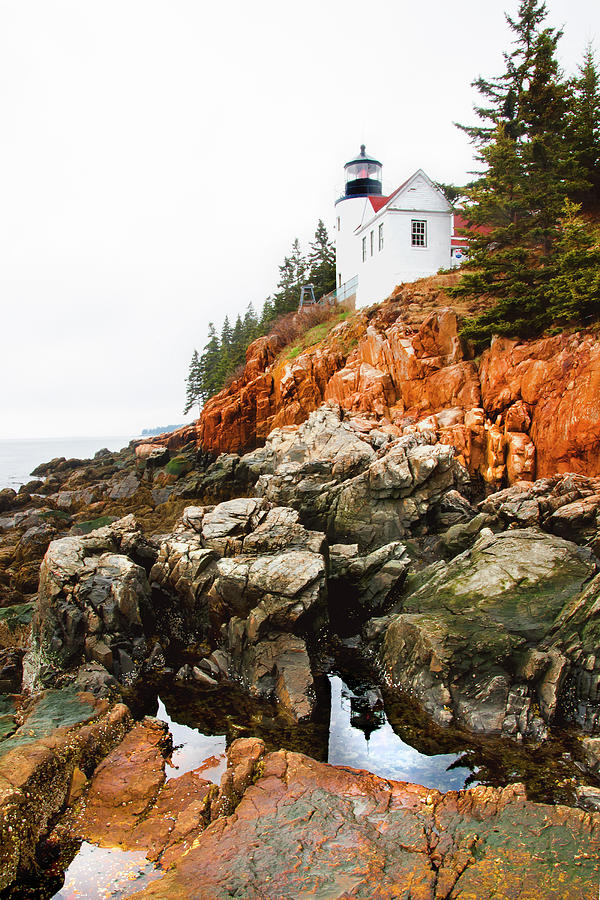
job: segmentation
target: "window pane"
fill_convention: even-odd
[[[412,220],[411,225],[411,240],[412,246],[421,247],[426,247],[427,245],[426,220]]]

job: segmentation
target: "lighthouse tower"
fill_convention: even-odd
[[[371,195],[381,196],[382,192],[381,170],[383,165],[374,158],[367,155],[363,144],[358,155],[345,164],[345,192],[335,203],[336,267],[336,281],[338,289],[358,275],[360,258],[360,242],[356,239],[355,230],[363,223],[368,203],[371,215],[373,211],[368,199]]]

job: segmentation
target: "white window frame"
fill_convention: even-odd
[[[365,262],[367,257],[367,239],[365,234],[362,239],[362,261]]]
[[[384,223],[380,223],[378,227],[378,249],[380,253],[383,249],[384,243],[384,233],[383,229],[384,227]]]
[[[411,222],[411,247],[418,249],[427,249],[427,220],[417,220],[413,219]]]
[[[370,256],[372,257],[374,254],[374,230],[370,230]]]

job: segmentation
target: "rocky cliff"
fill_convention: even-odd
[[[368,431],[376,423],[395,437],[412,431],[433,430],[440,444],[452,445],[472,475],[479,474],[491,488],[569,471],[591,475],[600,474],[600,342],[594,332],[567,333],[527,342],[498,337],[479,359],[459,337],[460,317],[470,310],[453,305],[445,290],[458,276],[446,274],[401,287],[384,303],[360,312],[332,329],[322,342],[303,351],[283,347],[276,336],[260,337],[248,349],[246,367],[241,377],[208,401],[198,422],[169,436],[168,445],[173,448],[194,440],[198,446],[213,453],[246,451],[262,445],[273,428],[300,424],[325,401],[334,401]]]

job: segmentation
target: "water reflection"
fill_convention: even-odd
[[[60,891],[52,896],[54,900],[117,900],[135,893],[162,875],[145,857],[145,851],[129,851],[101,848],[83,841],[80,849],[65,873],[65,882]]]
[[[335,765],[342,765],[365,769],[379,776],[396,780],[414,782],[443,791],[463,788],[466,779],[473,774],[470,769],[456,764],[460,757],[456,754],[441,754],[430,756],[421,753],[400,739],[387,721],[380,693],[371,687],[349,689],[338,675],[330,675],[329,679],[331,687],[331,711],[328,762]]]
[[[163,702],[159,696],[156,717],[167,724],[172,735],[174,751],[166,770],[167,780],[178,777],[200,767],[202,777],[215,783],[220,783],[221,776],[226,769],[226,734],[205,734],[198,730],[176,722],[169,715]]]

